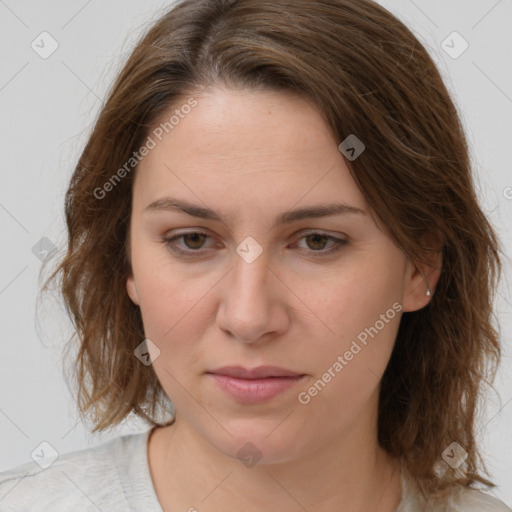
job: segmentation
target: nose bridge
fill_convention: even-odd
[[[266,332],[274,331],[282,329],[276,324],[286,316],[276,311],[276,299],[277,289],[274,289],[274,277],[270,267],[268,255],[256,241],[252,240],[245,240],[237,246],[232,270],[230,274],[218,315],[218,325],[225,331],[229,332],[235,337],[246,342],[259,340]]]
[[[236,253],[232,275],[232,280],[233,292],[240,298],[252,299],[252,295],[255,294],[263,298],[267,293],[266,289],[269,283],[269,278],[270,272],[268,253],[254,238],[249,236],[242,241],[236,248]]]

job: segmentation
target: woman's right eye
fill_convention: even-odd
[[[198,253],[204,243],[205,238],[211,238],[208,234],[201,232],[190,232],[186,233],[182,233],[171,237],[163,237],[162,241],[170,250],[181,255],[187,256],[188,255],[194,255]],[[177,244],[178,239],[182,239],[185,241],[185,245],[188,250]]]

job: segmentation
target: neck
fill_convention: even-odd
[[[219,451],[177,415],[175,423],[167,427],[154,430],[149,442],[149,462],[156,493],[164,510],[197,510],[203,512],[240,509],[249,512],[265,510],[331,512],[335,510],[357,512],[371,510],[377,512],[392,512],[396,510],[401,498],[399,461],[389,456],[377,443],[376,432],[350,429],[348,434],[326,442],[319,449],[300,458],[277,464],[258,464],[249,467]]]

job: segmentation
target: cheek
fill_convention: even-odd
[[[369,402],[376,399],[380,382],[392,352],[400,320],[400,312],[392,307],[383,310],[382,316],[373,316],[354,308],[340,316],[337,324],[340,335],[334,342],[318,343],[315,348],[315,371],[301,389],[302,394],[298,398],[313,423],[317,423],[319,428],[325,428],[325,420],[330,424],[329,430],[333,435],[344,429],[368,407]]]
[[[133,268],[137,290],[145,331],[147,337],[164,344],[178,327],[189,311],[193,314],[193,309],[205,293],[204,288],[208,288],[208,279],[196,280],[192,279],[183,272],[183,268],[172,263],[172,259],[163,245],[140,236],[138,245],[133,247]]]
[[[207,292],[211,287],[206,283],[199,281],[193,283],[180,277],[170,278],[155,270],[142,277],[138,287],[145,336],[155,343],[159,350],[158,357],[153,360],[153,369],[165,392],[176,406],[182,407],[190,402],[190,395],[186,392],[193,389],[194,378],[202,370],[197,355],[201,353],[199,346],[206,330],[205,319],[211,317],[212,312],[207,310],[208,305]]]
[[[345,415],[349,409],[355,414],[357,408],[361,407],[376,390],[389,360],[395,341],[401,316],[401,267],[381,253],[382,258],[360,258],[357,265],[352,265],[349,272],[339,272],[337,278],[329,280],[322,288],[316,288],[308,293],[307,304],[315,304],[314,313],[322,320],[324,333],[315,344],[315,373],[309,384],[313,383],[313,388],[304,389],[311,401],[316,403],[319,414],[324,413],[320,410],[325,407],[329,415]],[[331,409],[328,404],[337,403],[341,408]]]
[[[322,332],[318,331],[318,336],[325,340],[324,346],[335,352],[342,351],[350,345],[350,341],[378,322],[379,331],[382,330],[382,337],[394,337],[387,327],[395,317],[396,307],[402,298],[403,286],[403,271],[401,263],[391,251],[388,255],[383,251],[372,250],[360,253],[346,260],[343,265],[316,279],[304,280],[303,276],[297,276],[293,281],[289,281],[290,288],[296,291],[302,300],[306,327],[316,323]],[[386,329],[382,329],[381,315],[384,315]]]
[[[169,385],[173,387],[173,381],[169,379],[171,374],[180,381],[189,379],[193,372],[200,344],[205,337],[205,331],[213,321],[214,315],[211,292],[217,281],[210,275],[204,275],[193,278],[187,275],[176,266],[170,265],[169,260],[159,254],[157,258],[148,254],[146,258],[147,264],[144,264],[144,257],[133,263],[145,335],[159,348],[159,357],[155,360],[153,365],[157,375],[163,384],[169,381]],[[164,389],[169,392],[165,384]]]
[[[155,273],[147,276],[146,280],[138,283],[141,312],[147,337],[152,338],[162,349],[167,350],[176,343],[181,344],[186,340],[188,344],[194,341],[194,332],[202,326],[198,319],[203,318],[208,314],[206,310],[208,303],[207,295],[212,286],[207,280],[190,281],[177,277],[169,278],[162,274]]]

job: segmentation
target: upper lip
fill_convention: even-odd
[[[244,379],[253,379],[273,377],[294,377],[301,376],[302,374],[289,370],[275,366],[261,366],[249,369],[239,366],[227,366],[206,372],[221,375]]]

